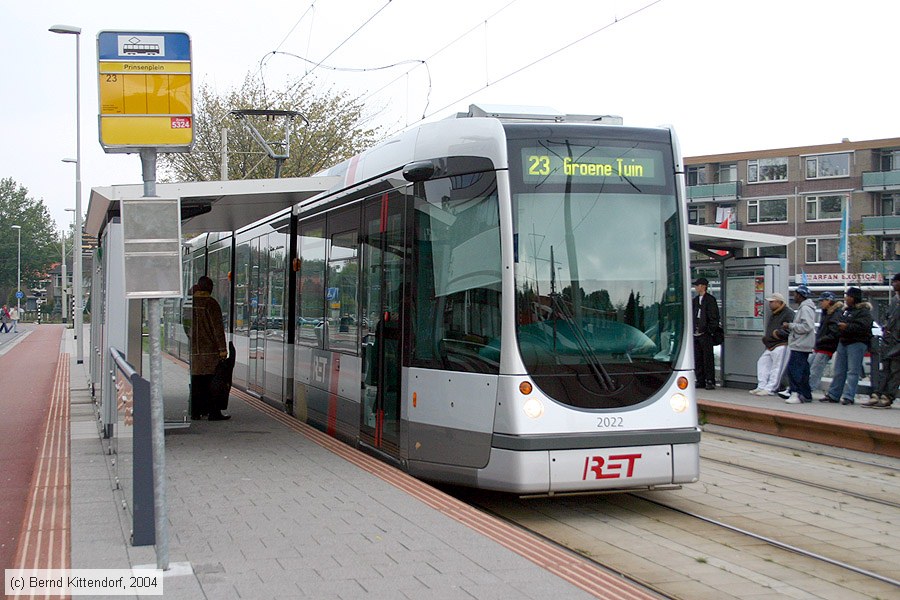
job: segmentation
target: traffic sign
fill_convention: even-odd
[[[16,298],[20,299],[24,298],[24,293],[20,290],[16,292]]]
[[[142,148],[155,148],[163,152],[185,152],[190,150],[193,140],[192,83],[191,43],[188,34],[180,32],[102,31],[97,36],[100,143],[107,153],[137,152]]]

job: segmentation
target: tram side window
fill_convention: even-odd
[[[355,353],[358,348],[358,296],[357,292],[359,278],[358,257],[358,233],[356,229],[332,235],[330,243],[327,278],[326,301],[326,316],[329,349]]]
[[[501,267],[498,198],[494,173],[486,172],[425,182],[423,198],[422,186],[418,186],[415,203],[414,304],[412,327],[412,363],[416,366],[471,372],[499,373],[501,318]]]
[[[301,262],[297,280],[297,308],[296,341],[301,344],[321,347],[323,326],[325,317],[324,307],[325,295],[326,251],[325,224],[323,218],[301,223],[298,244],[298,252]]]
[[[249,310],[250,304],[249,296],[250,290],[249,286],[251,269],[250,260],[250,242],[246,241],[236,246],[235,266],[234,319],[234,332],[245,336],[249,335],[250,323],[250,314]]]
[[[267,337],[280,337],[284,338],[285,323],[286,297],[285,283],[286,277],[286,252],[288,235],[280,231],[269,234],[268,239],[269,269],[269,294],[268,313],[266,321]]]
[[[230,306],[231,286],[228,277],[231,267],[231,247],[229,245],[210,252],[209,256],[208,271],[207,275],[213,280],[214,284],[213,296],[220,304],[222,311],[223,323],[226,332],[230,330]]]

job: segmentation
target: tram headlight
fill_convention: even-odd
[[[535,397],[528,397],[523,404],[523,410],[528,417],[532,419],[538,419],[544,414],[544,407],[542,401]]]
[[[689,404],[688,399],[684,394],[678,393],[674,393],[670,398],[670,405],[674,412],[681,413],[687,410]]]

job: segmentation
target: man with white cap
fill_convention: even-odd
[[[776,292],[765,299],[769,302],[770,313],[766,323],[762,340],[765,348],[757,363],[757,375],[758,383],[756,388],[750,391],[751,394],[763,396],[768,395],[774,395],[779,386],[784,368],[784,360],[788,337],[787,333],[782,326],[793,321],[794,313],[787,304],[783,295]]]
[[[792,323],[783,323],[782,328],[789,333],[788,342],[788,350],[790,354],[787,364],[790,396],[784,401],[789,404],[795,404],[812,402],[812,396],[809,380],[810,376],[809,357],[815,346],[815,303],[809,298],[812,294],[808,286],[800,284],[794,291],[794,299],[799,305]]]

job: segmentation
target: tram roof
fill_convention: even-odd
[[[212,232],[231,232],[241,228],[328,190],[338,184],[342,178],[333,176],[317,176],[316,177],[173,183],[159,183],[156,187],[157,196],[161,198],[180,198],[182,210],[182,233],[191,235]],[[143,183],[92,188],[84,228],[88,235],[99,236],[106,226],[110,211],[118,212],[118,201],[143,197]]]
[[[752,248],[786,246],[791,245],[796,239],[792,237],[741,230],[727,229],[716,227],[697,225],[688,225],[689,241],[691,249],[698,250],[744,250]]]

